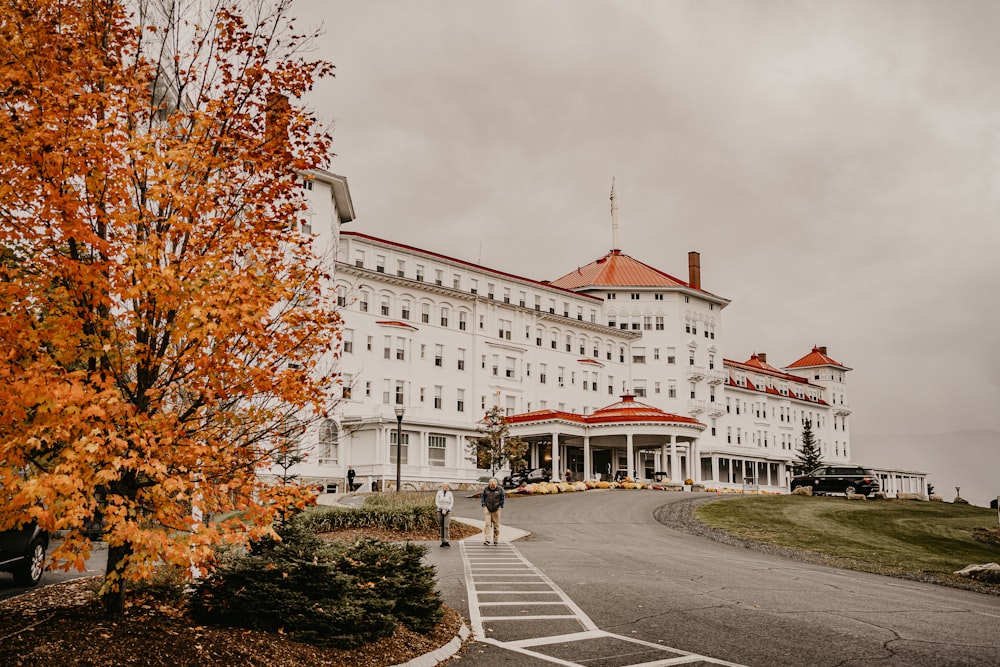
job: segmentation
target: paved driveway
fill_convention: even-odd
[[[531,538],[511,544],[506,560],[503,545],[483,562],[481,542],[475,537],[460,549],[443,550],[431,545],[430,561],[438,567],[441,590],[447,603],[481,626],[479,636],[490,641],[474,643],[457,665],[632,665],[701,664],[938,667],[1000,664],[1000,598],[782,559],[673,531],[657,523],[652,514],[662,504],[688,500],[691,495],[648,491],[589,491],[585,493],[509,499],[503,520],[531,532]],[[480,517],[476,499],[458,498],[454,516]],[[504,595],[481,596],[480,590],[508,587],[516,605],[487,606]],[[528,595],[530,575],[535,572],[551,585],[548,596]],[[595,630],[614,641],[593,642],[584,633]],[[509,569],[507,583],[487,587],[486,581],[503,582]],[[540,605],[536,602],[556,602],[563,605]]]

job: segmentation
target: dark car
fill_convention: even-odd
[[[30,523],[19,528],[0,531],[0,571],[5,571],[13,573],[15,582],[18,586],[33,586],[39,583],[42,576],[45,555],[49,542],[49,534],[34,523]]]
[[[881,490],[879,479],[872,469],[858,466],[835,466],[831,465],[818,468],[807,474],[794,477],[791,482],[792,490],[802,487],[811,486],[814,494],[861,494],[866,496]]]
[[[504,478],[503,482],[503,486],[507,488],[515,488],[523,484],[546,482],[550,481],[551,477],[549,469],[543,468],[533,468],[520,471]]]

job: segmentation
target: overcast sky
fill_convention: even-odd
[[[723,312],[722,353],[738,362],[761,350],[775,366],[787,365],[820,344],[847,367],[854,434],[943,432],[964,429],[1000,429],[1000,262],[1000,3],[993,1],[724,2],[468,1],[299,0],[296,11],[305,25],[325,25],[316,53],[337,65],[337,77],[320,85],[308,100],[320,117],[335,124],[332,170],[348,178],[358,217],[349,228],[539,280],[556,278],[603,255],[612,247],[608,191],[615,177],[623,252],[686,281],[688,250],[701,252],[703,288],[733,301]]]

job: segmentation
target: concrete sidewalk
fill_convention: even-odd
[[[515,527],[509,526],[501,522],[499,538],[501,542],[512,542],[530,536],[529,532]],[[485,525],[485,521],[481,519],[476,519],[465,517],[453,516],[451,521],[457,521],[478,528],[481,532]],[[466,542],[481,542],[483,539],[482,533],[460,540]]]

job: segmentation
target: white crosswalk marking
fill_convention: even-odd
[[[464,541],[460,543],[468,593],[470,620],[475,637],[480,641],[551,663],[568,667],[584,667],[583,660],[590,661],[599,656],[614,656],[621,667],[661,667],[696,663],[742,667],[737,664],[601,630],[563,591],[540,570],[527,560],[513,544],[482,546]]]

